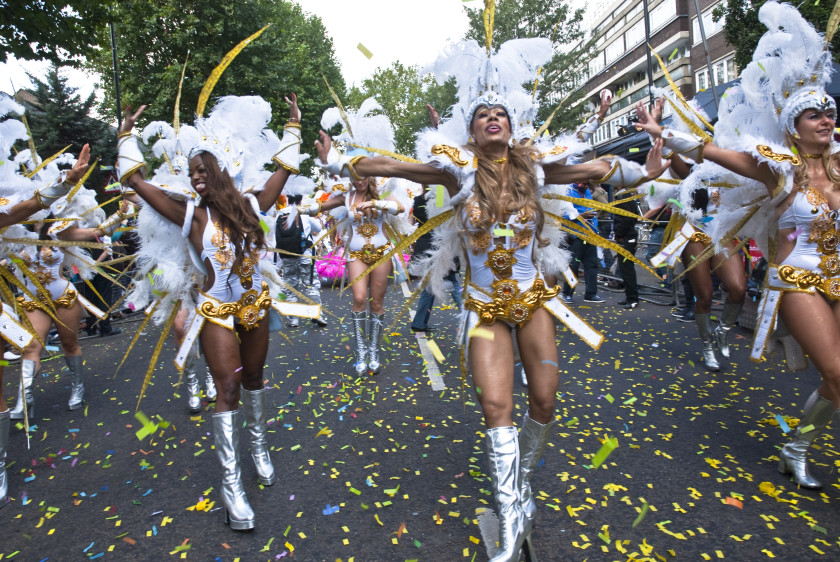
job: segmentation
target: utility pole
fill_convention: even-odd
[[[718,94],[716,88],[716,82],[713,68],[711,64],[710,56],[707,44],[706,37],[702,15],[700,9],[698,0],[694,0],[695,9],[697,17],[706,60],[711,83],[716,112],[717,113],[719,109],[719,103]]]
[[[117,52],[115,30],[112,16],[109,16],[109,23],[112,53],[113,71],[115,92],[116,108],[116,113],[118,124],[118,130],[121,126],[122,122],[122,114],[120,98],[119,76],[117,58]]]
[[[643,0],[643,8],[645,31],[645,43],[648,47],[646,50],[647,72],[649,96],[650,104],[653,104],[654,100],[653,90],[653,69],[651,51],[652,48],[650,34],[650,23],[648,5],[648,0]]]

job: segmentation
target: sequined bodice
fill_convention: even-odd
[[[64,254],[60,249],[43,246],[39,251],[33,246],[25,249],[20,253],[20,257],[24,265],[34,276],[42,286],[46,286],[53,282],[61,278],[61,270]],[[30,289],[34,287],[27,275],[26,282]]]
[[[840,275],[840,259],[838,255],[838,244],[840,244],[840,233],[837,228],[838,213],[831,210],[825,197],[812,187],[800,189],[795,195],[792,204],[780,215],[778,223],[780,229],[794,229],[795,243],[794,248],[780,265],[790,265],[819,273],[827,277],[835,277]]]
[[[202,239],[202,260],[209,261],[214,273],[214,285],[205,292],[212,297],[223,302],[237,301],[243,292],[253,287],[260,288],[262,281],[258,266],[259,260],[259,254],[255,249],[243,258],[240,265],[234,269],[234,264],[236,257],[230,241],[229,230],[222,227],[220,223],[213,221],[208,208],[207,211],[207,222]]]

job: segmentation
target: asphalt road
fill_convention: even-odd
[[[482,418],[470,388],[463,392],[456,358],[454,310],[436,308],[431,321],[442,326],[433,336],[445,359],[434,391],[416,340],[403,318],[390,336],[381,375],[354,378],[348,326],[349,296],[326,288],[323,301],[332,315],[327,330],[308,324],[272,338],[266,369],[272,418],[269,439],[278,480],[271,488],[258,486],[242,432],[242,464],[247,493],[258,520],[254,532],[238,533],[224,525],[219,493],[220,471],[212,445],[211,406],[191,417],[172,361],[175,349],[167,342],[139,410],[160,426],[141,440],[136,434],[144,425],[134,416],[143,378],[160,330],[149,326],[121,370],[114,373],[139,325],[139,314],[122,321],[123,335],[82,341],[89,375],[85,409],[66,411],[70,377],[60,356],[45,361],[34,392],[40,416],[31,431],[29,450],[23,430],[12,426],[8,472],[11,501],[0,512],[0,560],[165,559],[222,560],[487,560],[481,525],[494,505],[485,471]],[[757,365],[748,359],[751,332],[738,328],[732,335],[733,356],[717,374],[703,370],[695,326],[675,321],[667,306],[645,303],[630,312],[615,306],[623,295],[604,291],[607,303],[584,306],[579,295],[574,308],[608,337],[600,351],[593,351],[563,328],[558,330],[561,376],[557,405],[559,423],[533,480],[539,508],[535,542],[541,560],[840,560],[837,431],[819,440],[812,454],[813,472],[827,484],[822,492],[799,490],[775,469],[784,432],[770,421],[779,413],[791,424],[820,378],[813,369],[790,374],[779,357]],[[12,401],[17,389],[16,363],[7,368],[3,393]],[[618,444],[599,469],[591,465],[603,442]],[[517,418],[527,405],[523,386],[515,384]],[[394,312],[403,302],[402,294],[391,290],[385,307]]]

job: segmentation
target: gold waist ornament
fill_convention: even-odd
[[[36,292],[37,301],[26,300],[26,296],[21,296],[17,298],[18,304],[25,310],[30,312],[34,310],[39,310],[46,311],[48,306],[44,303],[49,303],[51,300],[50,294],[46,291],[38,291]],[[77,299],[77,292],[69,287],[60,297],[52,301],[53,307],[60,308],[58,307],[69,309],[74,305]]]
[[[699,242],[703,244],[707,245],[711,243],[711,239],[709,235],[701,231],[695,231],[688,240],[691,242]]]
[[[807,270],[788,265],[783,265],[778,268],[778,275],[781,280],[803,290],[815,289],[826,296],[831,299],[840,301],[840,278],[833,278],[825,277],[817,273]]]
[[[265,317],[267,311],[271,306],[271,298],[266,284],[264,282],[261,293],[254,289],[246,291],[237,302],[220,302],[214,299],[205,301],[199,304],[197,309],[198,313],[208,319],[224,319],[231,315],[235,316],[248,331],[258,325],[259,321]]]
[[[350,251],[349,255],[353,259],[358,259],[367,265],[371,265],[380,260],[387,250],[388,246],[384,245],[376,247],[372,244],[365,244],[360,251]]]
[[[520,291],[517,281],[512,279],[504,279],[493,282],[491,300],[486,303],[468,296],[463,305],[466,309],[476,312],[481,323],[485,325],[491,325],[497,320],[501,320],[511,322],[521,326],[529,320],[536,309],[540,307],[545,302],[555,297],[562,287],[558,286],[551,289],[547,288],[541,279],[535,280],[530,288],[524,291]]]

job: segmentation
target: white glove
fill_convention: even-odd
[[[63,173],[59,178],[50,184],[35,191],[35,196],[42,208],[47,209],[56,201],[67,194],[75,185],[64,180],[67,174]]]
[[[327,156],[327,162],[321,161],[319,157],[313,162],[332,176],[336,176],[358,180],[362,178],[354,171],[353,164],[365,156],[358,156],[351,158],[345,155],[341,156],[334,146],[331,146]]]
[[[138,139],[129,132],[118,135],[118,149],[117,170],[120,183],[124,183],[132,174],[139,170],[144,170],[145,166],[145,160],[138,143]]]
[[[672,152],[669,154],[663,154],[663,158],[671,158],[674,153],[684,156],[691,159],[696,163],[702,163],[703,159],[703,148],[705,144],[705,140],[688,133],[677,131],[670,129],[664,128],[661,133],[665,148]]]
[[[316,201],[312,201],[308,202],[302,203],[297,207],[300,214],[313,216],[318,214],[322,211],[322,206],[320,202]]]
[[[299,174],[301,135],[301,127],[299,123],[289,122],[284,127],[284,133],[281,141],[281,148],[272,158],[273,162],[293,174]]]
[[[390,213],[395,215],[399,213],[399,205],[396,201],[390,200],[376,200],[373,204],[374,208],[386,212]]]
[[[647,180],[648,176],[646,168],[640,164],[614,156],[608,156],[601,159],[612,161],[612,167],[605,177],[595,181],[592,183],[607,183],[615,187],[635,187]]]

